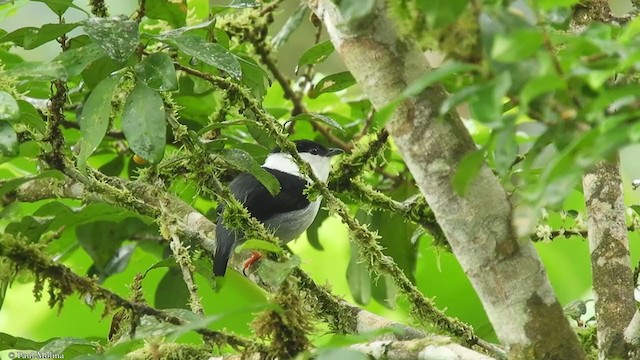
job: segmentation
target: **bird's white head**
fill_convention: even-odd
[[[331,165],[331,157],[345,152],[338,148],[328,148],[316,142],[308,140],[296,140],[294,142],[302,159],[309,163],[315,175],[323,182],[327,181]],[[276,148],[268,156],[263,165],[264,167],[288,173],[296,176],[303,177],[298,166],[293,160],[290,154],[282,152],[280,148]]]

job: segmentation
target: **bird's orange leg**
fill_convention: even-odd
[[[262,258],[262,254],[260,252],[254,251],[250,257],[243,263],[243,274],[248,277],[248,272],[247,272],[253,265],[254,264]]]

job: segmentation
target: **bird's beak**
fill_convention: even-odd
[[[344,153],[344,150],[343,150],[339,148],[330,148],[329,150],[328,148],[327,156],[330,157],[338,155]]]

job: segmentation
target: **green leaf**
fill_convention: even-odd
[[[298,62],[298,68],[299,68],[305,65],[316,64],[322,62],[330,55],[335,51],[334,47],[330,40],[325,40],[313,46],[303,53]]]
[[[19,145],[17,135],[12,126],[8,122],[0,120],[0,156],[15,157],[18,153]]]
[[[469,0],[417,0],[418,7],[423,10],[427,21],[431,27],[438,28],[448,25],[456,21],[463,12],[467,6]]]
[[[10,280],[0,280],[0,309],[1,309],[5,299],[6,299],[6,293],[10,284]],[[0,335],[1,337],[1,333]]]
[[[146,57],[134,68],[139,79],[143,81],[146,85],[152,89],[160,91],[172,91],[178,89],[178,82],[175,69],[172,60],[167,54],[161,53],[154,53]]]
[[[0,351],[13,349],[18,350],[38,350],[50,340],[45,341],[41,342],[37,342],[29,339],[19,337],[15,337],[6,333],[0,332]]]
[[[276,145],[275,141],[263,130],[259,127],[253,124],[247,124],[247,128],[252,138],[259,144],[268,149],[273,149]]]
[[[383,305],[389,309],[394,309],[396,306],[396,301],[398,290],[393,279],[388,275],[382,275],[376,279],[372,279],[372,297],[379,303]],[[414,254],[418,254],[416,250],[414,250]],[[415,282],[415,278],[411,281]]]
[[[83,28],[92,41],[101,47],[105,52],[109,56],[114,60],[120,62],[125,62],[138,46],[139,41],[138,24],[124,15],[118,15],[106,18],[94,17],[84,21]]]
[[[38,243],[41,237],[47,230],[53,220],[53,217],[42,217],[24,216],[18,221],[9,223],[5,229],[6,233],[24,236],[31,243]]]
[[[179,269],[170,268],[168,272],[164,275],[158,284],[155,293],[155,298],[154,303],[156,308],[163,309],[175,308],[188,309],[189,293],[181,273]]]
[[[329,213],[325,208],[320,208],[313,223],[308,227],[306,233],[308,242],[314,249],[322,251],[324,250],[319,238],[319,229],[323,222],[328,218]]]
[[[178,266],[173,256],[169,256],[171,257],[164,258],[164,259],[157,262],[150,267],[144,272],[143,277],[147,277],[145,276],[152,270],[165,267],[174,267]]]
[[[88,15],[89,15],[85,10],[74,4],[73,5],[73,0],[30,0],[32,1],[45,3],[56,15],[61,16],[64,14],[69,7],[79,10],[83,12]]]
[[[310,9],[302,2],[276,34],[272,37],[271,41],[271,45],[275,51],[277,50],[288,41],[290,37],[300,26],[307,17],[308,10]]]
[[[389,121],[397,108],[402,102],[402,98],[396,99],[386,105],[382,108],[375,112],[374,116],[374,120],[372,124],[374,129],[381,129],[385,125],[387,121]]]
[[[505,35],[499,34],[494,40],[491,54],[492,58],[499,62],[510,63],[517,62],[532,56],[540,50],[543,44],[543,39],[542,35],[538,30],[532,29],[521,29]]]
[[[140,231],[141,227],[132,220],[134,218],[144,223],[148,226],[153,223],[152,219],[141,216],[137,213],[103,203],[92,203],[85,206],[74,208],[73,209],[60,202],[49,202],[42,206],[33,213],[33,217],[49,217],[54,218],[47,230],[50,231],[56,231],[63,227],[69,229],[75,226],[102,221],[106,221],[114,223],[122,223],[126,225],[131,225],[132,229],[122,229],[121,237],[125,238],[131,235],[131,231]]]
[[[187,6],[184,0],[178,3],[170,0],[154,0],[145,2],[145,16],[151,19],[163,20],[169,23],[172,28],[177,28],[184,27],[186,23]]]
[[[75,231],[78,242],[80,245],[94,261],[96,275],[97,274],[105,275],[115,271],[118,264],[113,262],[115,257],[117,262],[120,257],[131,253],[129,252],[134,249],[129,249],[118,255],[122,242],[139,232],[147,228],[147,225],[137,218],[131,217],[121,221],[106,221],[102,220],[85,223],[77,226]]]
[[[5,72],[6,75],[17,78],[27,78],[36,81],[50,81],[58,79],[67,79],[67,72],[65,68],[62,64],[52,62],[50,63],[40,63],[27,62],[23,63],[19,63]]]
[[[322,114],[314,113],[304,113],[297,115],[290,120],[293,121],[319,121],[339,130],[344,131],[344,128],[337,122],[328,116]]]
[[[108,176],[114,176],[118,177],[124,169],[125,163],[125,157],[117,155],[111,160],[98,168],[98,171]]]
[[[469,107],[476,120],[488,124],[501,124],[501,120],[503,112],[504,97],[511,86],[511,78],[508,72],[503,72],[494,79],[480,86],[476,92],[469,98]]]
[[[480,170],[484,162],[484,152],[481,150],[476,150],[465,155],[458,165],[458,166],[452,180],[453,186],[455,191],[463,197],[470,183],[473,181]]]
[[[270,86],[270,78],[266,71],[254,60],[251,57],[243,55],[237,55],[236,57],[240,64],[242,72],[242,83],[251,89],[253,94],[260,99],[265,96],[268,86]]]
[[[78,144],[80,148],[77,160],[78,167],[81,171],[85,171],[86,163],[87,158],[97,149],[106,133],[109,125],[109,120],[111,109],[111,99],[120,80],[120,75],[113,75],[99,83],[86,100],[79,121],[81,133],[82,136]]]
[[[191,30],[204,29],[212,27],[215,23],[217,19],[212,19],[195,25],[182,27],[164,32],[159,35],[159,37],[163,38],[176,37],[181,35]]]
[[[446,114],[453,109],[458,105],[462,103],[474,95],[478,92],[483,89],[480,85],[475,84],[462,88],[462,89],[446,98],[442,103],[439,111],[440,115]]]
[[[46,131],[46,125],[44,121],[41,116],[35,108],[35,107],[28,102],[23,100],[18,100],[18,104],[21,115],[20,118],[20,122],[25,125],[37,131],[41,134],[44,134]]]
[[[104,56],[104,52],[97,44],[89,44],[81,47],[67,50],[56,57],[52,60],[52,64],[61,65],[65,71],[65,77],[71,77],[80,74],[88,65]]]
[[[12,42],[16,45],[28,50],[36,48],[69,32],[81,24],[78,23],[69,23],[65,24],[43,24],[40,28],[30,27],[21,28],[7,34],[0,38],[0,43],[8,42]]]
[[[516,135],[514,126],[510,125],[496,131],[494,155],[495,167],[499,174],[503,176],[508,172],[518,153],[518,145],[516,139]]]
[[[236,79],[241,79],[242,73],[241,67],[237,59],[230,51],[219,44],[209,42],[203,38],[192,35],[181,35],[181,36],[163,39],[164,42],[176,47],[184,53],[219,69],[226,72]]]
[[[371,296],[371,278],[367,267],[362,262],[357,245],[351,244],[351,255],[347,270],[346,276],[350,291],[355,302],[362,305],[369,304]]]
[[[17,102],[13,97],[13,96],[6,92],[0,90],[0,121],[14,121],[20,119],[20,108]]]
[[[164,150],[166,142],[166,125],[164,107],[162,98],[159,94],[142,83],[138,83],[131,92],[127,98],[122,117],[122,129],[124,134],[131,149],[138,155],[151,163],[156,164],[161,161],[164,155]]]
[[[33,180],[45,178],[51,178],[59,180],[64,180],[65,178],[64,174],[56,170],[45,170],[35,175],[26,176],[7,179],[0,188],[0,196],[3,196],[9,192],[14,190],[23,184]]]
[[[96,348],[97,344],[91,341],[85,339],[69,337],[64,337],[49,342],[41,348],[40,347],[39,352],[44,353],[60,354],[64,353],[67,348],[74,346],[81,345],[86,348],[86,354],[94,351],[88,348]]]
[[[291,258],[283,262],[276,262],[268,259],[264,259],[260,262],[260,266],[258,267],[257,272],[261,279],[268,285],[275,288],[282,284],[293,270],[301,264],[300,256],[294,255]]]
[[[310,97],[315,98],[324,93],[334,92],[342,90],[347,88],[355,84],[356,82],[352,74],[348,71],[334,74],[325,77],[318,82],[310,92]]]
[[[588,120],[600,119],[606,109],[613,105],[615,107],[621,107],[626,104],[634,104],[638,97],[640,92],[640,85],[634,83],[623,85],[613,88],[608,88],[602,91],[580,111],[584,111]]]
[[[131,258],[136,249],[136,244],[122,246],[116,250],[112,257],[101,269],[94,263],[89,269],[86,275],[90,277],[96,276],[98,279],[98,283],[102,283],[110,276],[124,271],[128,265]]]
[[[276,253],[281,254],[283,251],[279,246],[271,242],[267,241],[254,239],[251,239],[243,242],[235,248],[234,252],[239,253],[246,250],[258,250]]]
[[[104,55],[88,64],[81,72],[82,79],[87,87],[90,89],[94,89],[100,82],[115,72],[125,67],[133,65],[137,63],[135,57],[130,57],[128,62],[117,62],[108,56]],[[102,50],[99,51],[103,54]]]
[[[262,168],[246,151],[238,149],[225,149],[216,155],[218,156],[231,165],[241,170],[252,174],[263,186],[274,196],[280,192],[280,185],[277,179],[273,175]]]
[[[560,89],[565,89],[567,85],[565,81],[559,76],[555,74],[551,74],[540,77],[536,77],[528,80],[521,92],[520,97],[521,97],[520,102],[523,104],[527,104],[540,95]]]
[[[436,69],[433,70],[416,80],[405,89],[402,94],[403,97],[410,97],[418,95],[426,88],[436,83],[440,83],[442,79],[454,74],[459,74],[479,68],[475,65],[453,61],[448,61]]]

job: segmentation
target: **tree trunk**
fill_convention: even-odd
[[[443,230],[456,256],[470,279],[482,302],[501,342],[506,346],[512,359],[584,359],[585,354],[564,315],[546,276],[545,270],[531,242],[523,239],[517,239],[511,224],[512,210],[504,190],[488,167],[483,166],[462,197],[452,187],[452,179],[458,165],[465,155],[477,148],[457,114],[451,112],[442,118],[438,118],[438,110],[446,95],[442,87],[434,86],[424,90],[421,94],[402,103],[396,110],[392,119],[386,126]],[[400,36],[393,22],[388,18],[385,1],[379,0],[371,12],[358,19],[344,20],[332,0],[319,0],[309,2],[317,16],[324,22],[335,48],[377,110],[397,99],[406,87],[429,70],[426,60],[415,42]]]
[[[633,276],[631,269],[621,178],[619,172],[618,156],[611,160],[601,161],[582,178],[588,218],[588,231],[596,315],[599,359],[608,359],[616,357],[627,358],[629,344],[624,339],[624,330],[634,313]]]

